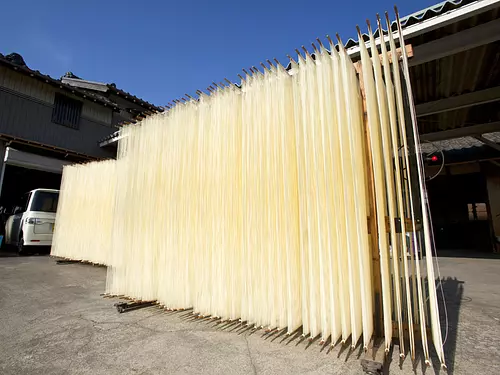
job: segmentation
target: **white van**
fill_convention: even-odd
[[[59,197],[59,190],[47,189],[35,189],[25,194],[22,199],[14,209],[13,214],[7,219],[5,229],[5,244],[17,246],[19,255],[27,253],[34,252],[36,246],[51,246],[58,201]]]

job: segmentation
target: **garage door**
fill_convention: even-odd
[[[65,165],[72,164],[71,162],[61,160],[38,155],[36,154],[21,151],[8,147],[6,149],[4,162],[7,164],[26,168],[55,173],[62,173],[62,170]]]

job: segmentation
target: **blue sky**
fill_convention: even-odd
[[[243,1],[217,0],[199,1],[142,1],[88,0],[84,1],[41,0],[5,1],[1,6],[0,41],[0,53],[17,52],[22,54],[29,67],[58,78],[68,70],[85,79],[109,83],[115,82],[118,87],[155,104],[162,105],[187,93],[192,95],[198,89],[205,89],[213,81],[220,82],[226,77],[235,82],[241,70],[275,57],[286,64],[286,56],[302,45],[310,46],[317,36],[323,38],[327,34],[334,35],[338,32],[344,41],[356,35],[356,23],[366,30],[364,21],[368,18],[374,22],[376,13],[388,10],[393,18],[394,0],[323,1],[263,0]],[[398,5],[401,17],[434,4],[437,0],[399,0]]]

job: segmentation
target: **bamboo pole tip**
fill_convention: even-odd
[[[394,9],[396,18],[396,20],[398,23],[399,24],[400,24],[399,14],[398,9],[396,5],[394,5]],[[400,25],[398,25],[398,29],[399,27]]]

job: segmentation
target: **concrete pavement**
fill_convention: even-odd
[[[261,331],[252,332],[236,326],[217,325],[213,322],[194,320],[187,312],[169,313],[154,307],[118,314],[113,305],[118,300],[101,298],[100,293],[104,292],[106,268],[80,264],[56,265],[55,260],[47,256],[13,257],[0,257],[0,374],[200,374],[361,374],[359,349],[352,352],[336,346],[333,350],[292,337],[265,334]],[[450,328],[446,345],[448,367],[451,374],[500,374],[499,348],[500,344],[500,259],[440,258],[441,276],[448,278],[443,287],[446,293]],[[425,369],[420,360],[414,364],[408,359],[398,366],[397,346],[392,355],[390,374],[443,373],[438,366]]]

